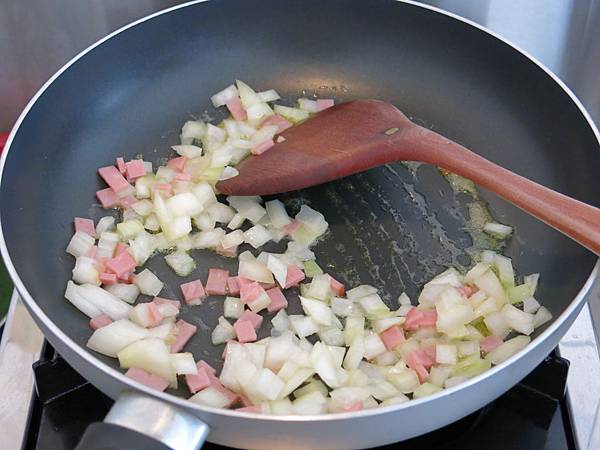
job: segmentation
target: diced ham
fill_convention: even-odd
[[[117,276],[119,277],[118,278],[118,280],[123,283],[128,284],[134,283],[133,282],[133,272],[128,272]]]
[[[112,208],[119,204],[120,199],[114,191],[110,188],[106,188],[96,192],[96,196],[99,201],[104,208]]]
[[[240,343],[244,343],[253,342],[257,340],[257,335],[252,323],[248,320],[243,322],[236,321],[233,326],[236,333],[237,339]]]
[[[197,327],[181,319],[176,322],[177,335],[175,340],[170,346],[171,353],[177,353],[181,351],[185,345],[189,340],[197,331]]]
[[[287,270],[286,283],[284,287],[286,289],[297,285],[305,279],[305,275],[295,264],[289,264]]]
[[[172,194],[172,190],[173,188],[171,184],[165,183],[156,183],[152,185],[152,189],[160,191],[169,195]]]
[[[176,173],[174,179],[178,181],[192,181],[192,177],[190,174],[182,172],[178,172],[180,173]]]
[[[216,376],[216,369],[215,369],[203,360],[199,360],[197,364],[197,367],[200,368],[205,368],[210,377],[212,378]]]
[[[101,177],[112,190],[117,193],[125,189],[130,185],[127,181],[115,166],[109,166],[98,169],[98,172]]]
[[[332,99],[317,99],[316,101],[317,111],[321,111],[330,107],[334,106],[334,100]]]
[[[205,367],[202,367],[197,364],[198,371],[197,374],[185,374],[185,380],[187,385],[190,393],[194,394],[199,391],[211,385],[211,379]]]
[[[497,336],[493,335],[491,335],[487,337],[480,341],[480,348],[484,353],[488,353],[490,352],[499,346],[503,343],[503,340]]]
[[[293,125],[291,122],[279,115],[275,114],[268,117],[261,123],[261,127],[274,125],[278,127],[277,134],[281,133],[287,129],[292,127]]]
[[[148,302],[150,303],[145,303],[147,306],[147,310],[149,322],[149,327],[151,328],[156,326],[159,325],[163,318],[158,309],[157,304],[153,302]]]
[[[211,378],[211,382],[210,386],[217,390],[227,397],[228,401],[227,405],[225,405],[225,408],[229,408],[238,401],[239,395],[233,392],[222,385],[218,378],[214,377],[215,378]]]
[[[262,288],[258,282],[253,282],[248,284],[244,284],[240,286],[240,298],[242,302],[246,304],[250,303],[260,297],[266,291]]]
[[[363,402],[361,401],[357,401],[345,407],[344,407],[339,411],[344,412],[346,412],[359,411],[363,409]]]
[[[87,234],[93,237],[96,236],[94,223],[91,219],[75,217],[74,224],[75,232],[79,231]]]
[[[457,289],[464,297],[468,298],[479,290],[476,286],[467,285],[463,285],[457,288]]]
[[[422,310],[423,316],[419,323],[419,327],[434,327],[436,326],[437,318],[437,311],[435,309],[431,309],[427,310]]]
[[[114,321],[108,316],[109,315],[103,314],[90,319],[89,325],[92,330],[96,330],[103,327],[108,325]]]
[[[237,277],[228,277],[227,282],[227,286],[228,294],[235,296],[239,295],[240,291],[240,288],[238,282]]]
[[[241,322],[246,321],[252,322],[251,323],[255,329],[257,329],[261,326],[263,319],[263,317],[258,314],[253,312],[249,310],[245,310],[242,314],[237,320],[237,321],[233,324]]]
[[[255,282],[251,280],[240,276],[239,275],[236,277],[239,288],[241,289],[241,287],[245,285],[254,283]]]
[[[184,168],[187,159],[184,155],[179,157],[168,160],[167,167],[174,170],[178,172],[182,172]]]
[[[208,278],[206,284],[206,293],[210,295],[226,295],[226,285],[229,274],[228,270],[213,268],[209,270]]]
[[[142,177],[146,175],[146,171],[143,160],[137,159],[130,161],[126,163],[126,175],[128,181],[132,181],[138,178]]]
[[[282,309],[287,308],[288,302],[286,298],[279,287],[275,287],[266,291],[267,295],[270,297],[271,301],[267,308],[268,312],[276,312]]]
[[[406,316],[406,320],[404,324],[404,329],[411,331],[414,331],[418,329],[421,322],[425,316],[423,312],[417,308],[413,306],[409,311]]]
[[[223,247],[220,242],[215,248],[215,252],[223,256],[228,257],[233,257],[237,256],[238,246],[234,246],[226,248],[223,248]]]
[[[343,296],[345,292],[345,288],[343,284],[335,279],[329,275],[328,274],[330,281],[330,286],[333,292],[338,296]]]
[[[258,282],[261,287],[266,290],[271,289],[278,286],[279,285],[275,282],[271,283]]]
[[[132,205],[138,202],[138,200],[132,195],[127,195],[119,200],[119,203],[122,208],[126,209],[131,208]]]
[[[392,351],[394,349],[399,345],[405,342],[405,337],[402,329],[397,326],[392,326],[380,334],[380,337],[388,351]]]
[[[178,300],[167,299],[159,297],[153,297],[155,298],[151,301],[157,305],[168,304],[169,304],[177,308],[178,309],[180,309],[182,303]]]
[[[301,226],[301,222],[299,220],[293,219],[290,223],[283,228],[284,233],[289,236],[290,236]]]
[[[160,391],[164,391],[169,385],[169,381],[162,378],[154,374],[149,373],[142,369],[136,368],[129,368],[125,374],[128,377],[145,385],[149,387]]]
[[[126,165],[123,157],[120,157],[116,158],[116,164],[117,168],[122,175],[126,175]]]
[[[237,97],[232,100],[226,103],[226,105],[232,116],[236,121],[243,121],[247,120],[247,114],[245,110],[242,105],[240,98]]]
[[[91,257],[89,258],[95,259],[97,252],[98,248],[97,245],[93,245],[88,251],[86,254],[86,256]]]
[[[424,383],[429,377],[429,373],[422,363],[417,351],[412,351],[408,353],[406,362],[409,368],[410,368],[416,372],[420,383]]]
[[[426,369],[428,369],[435,364],[436,360],[436,348],[435,344],[431,345],[423,346],[418,354],[420,361]]]
[[[117,275],[119,277],[123,275],[134,271],[136,267],[136,262],[132,255],[128,252],[124,251],[111,259],[107,260],[105,264],[106,268]]]
[[[260,413],[263,411],[262,410],[259,406],[253,405],[251,406],[247,406],[239,408],[238,408],[235,410],[241,412],[256,413]]]
[[[266,141],[262,142],[251,149],[251,153],[254,155],[259,155],[265,152],[275,145],[275,142],[271,139]]]
[[[183,297],[187,304],[192,305],[197,305],[201,304],[203,299],[206,297],[206,293],[202,284],[200,280],[194,280],[194,281],[186,283],[180,285]]]
[[[102,272],[99,277],[102,284],[107,285],[113,285],[117,283],[118,282],[118,278],[116,274],[112,273],[104,272]]]
[[[115,248],[114,256],[118,256],[122,254],[123,253],[127,252],[128,247],[129,248],[128,244],[122,242],[118,242]]]

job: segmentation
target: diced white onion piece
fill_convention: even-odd
[[[524,283],[528,283],[531,287],[532,295],[534,294],[538,284],[539,278],[539,273],[535,273],[535,274],[528,275],[524,277]]]
[[[170,317],[176,317],[179,313],[179,308],[169,303],[163,303],[157,305],[157,309],[159,313],[163,318]]]
[[[418,377],[415,371],[405,367],[399,363],[387,372],[386,379],[397,388],[401,392],[405,394],[413,392],[420,385]]]
[[[231,196],[227,198],[227,200],[231,206],[237,210],[240,215],[254,223],[256,223],[266,214],[266,210],[259,204],[255,197],[241,197]]]
[[[312,415],[321,414],[326,412],[327,399],[322,393],[315,391],[296,399],[292,403],[292,413],[300,415]]]
[[[116,357],[118,352],[134,342],[148,337],[149,333],[145,328],[141,327],[126,319],[120,319],[96,330],[94,332],[86,344],[88,348],[104,355],[111,357]]]
[[[434,366],[430,368],[429,377],[427,381],[430,383],[440,387],[444,387],[444,384],[448,378],[449,378],[453,371],[453,366],[446,366],[440,365],[438,366]]]
[[[501,363],[515,354],[525,347],[531,340],[528,336],[518,336],[506,341],[495,349],[490,352],[486,355],[485,359],[496,365]]]
[[[228,86],[222,90],[211,96],[211,101],[215,107],[223,106],[227,103],[237,98],[238,96],[238,90],[234,84]]]
[[[447,344],[438,344],[435,346],[436,352],[436,363],[441,364],[455,365],[457,362],[457,348],[455,345]]]
[[[262,368],[254,375],[252,384],[254,393],[258,395],[263,399],[268,400],[273,400],[277,399],[280,392],[284,387],[285,383],[280,379],[268,368]]]
[[[84,284],[77,287],[77,290],[82,297],[99,309],[113,320],[123,319],[127,317],[131,306],[105,290],[97,286],[90,284]]]
[[[247,109],[254,105],[262,102],[262,101],[256,92],[248,85],[240,80],[236,80],[236,84],[238,91],[240,99],[245,110],[249,110]]]
[[[118,283],[113,285],[105,286],[104,289],[120,299],[132,305],[136,300],[140,293],[139,288],[134,284],[126,284]]]
[[[484,223],[483,231],[499,239],[504,239],[512,233],[513,229],[512,227],[497,223],[492,222]]]
[[[484,322],[487,327],[492,334],[499,337],[503,339],[509,334],[510,330],[509,325],[507,324],[503,314],[500,312],[494,312],[489,314],[484,318]]]
[[[180,136],[182,144],[191,144],[195,139],[199,140],[203,138],[205,134],[206,130],[206,124],[201,121],[186,121],[182,128],[182,131]]]
[[[217,201],[214,191],[211,185],[206,182],[200,182],[192,188],[192,193],[197,197],[203,207],[204,208],[213,203]]]
[[[148,269],[144,269],[143,271],[138,274],[134,275],[134,283],[139,289],[142,294],[152,296],[157,296],[160,292],[164,285],[156,275]]]
[[[157,169],[156,174],[156,178],[163,181],[168,183],[172,181],[174,178],[176,173],[175,170],[165,166],[161,166]]]
[[[111,216],[105,216],[99,219],[95,229],[96,233],[96,236],[101,236],[101,234],[107,231],[110,231],[115,229],[115,218]]]
[[[218,181],[222,181],[230,179],[235,177],[239,175],[239,171],[235,168],[234,167],[226,166],[221,174]]]
[[[361,306],[364,311],[366,316],[371,319],[374,319],[382,317],[386,315],[390,312],[387,306],[377,294],[370,294],[358,299],[358,302]]]
[[[344,331],[344,336],[346,345],[349,346],[353,342],[356,337],[363,337],[364,335],[365,318],[362,316],[348,316],[346,320]]]
[[[386,348],[378,334],[373,333],[365,336],[364,341],[364,355],[367,360],[370,360],[386,352]]]
[[[226,131],[212,124],[208,123],[206,127],[206,132],[204,138],[205,140],[214,142],[216,143],[220,143],[224,142],[227,136]]]
[[[324,216],[319,212],[315,210],[307,205],[302,205],[299,212],[295,217],[298,220],[306,227],[311,231],[319,235],[324,233],[328,229],[328,224],[325,220]]]
[[[238,276],[249,279],[255,281],[265,283],[273,283],[274,279],[271,271],[267,267],[267,266],[256,260],[242,260],[240,259],[239,263]]]
[[[534,328],[534,315],[526,313],[510,304],[506,304],[503,308],[501,312],[508,326],[513,329],[520,333],[525,335],[529,335],[533,332]]]
[[[342,330],[336,327],[325,327],[320,329],[318,333],[319,337],[323,343],[332,346],[343,347],[345,343],[344,336]]]
[[[426,382],[417,387],[413,392],[413,398],[415,399],[420,398],[431,395],[440,391],[442,388],[431,383]]]
[[[507,301],[506,295],[503,287],[499,280],[496,276],[491,270],[487,270],[481,275],[473,281],[476,286],[480,289],[484,291],[487,295],[494,298],[502,304],[506,303]]]
[[[153,212],[153,204],[150,200],[146,199],[138,201],[131,206],[134,211],[139,215],[144,217],[147,216]]]
[[[249,303],[248,304],[249,309],[253,312],[256,313],[268,307],[268,306],[271,302],[271,301],[270,297],[265,293],[267,292],[262,292],[257,298]]]
[[[253,105],[246,109],[248,121],[251,125],[259,125],[265,118],[274,114],[273,110],[269,106],[267,103],[262,103],[262,102]],[[252,139],[254,140],[255,135]]]
[[[151,214],[146,217],[146,218],[144,222],[144,227],[146,230],[153,231],[157,231],[160,229],[160,225],[157,218],[155,214]]]
[[[197,374],[197,367],[193,357],[192,353],[186,352],[184,353],[178,353],[170,354],[171,363],[173,367],[174,372],[179,375]]]
[[[403,306],[404,305],[411,305],[411,301],[407,294],[404,292],[398,297],[398,301],[399,305]]]
[[[318,112],[318,108],[317,103],[316,101],[305,98],[300,98],[296,101],[298,102],[298,107],[302,110],[310,113],[314,113]]]
[[[463,278],[457,270],[453,268],[450,268],[434,277],[432,280],[425,284],[425,286],[436,285],[441,285],[448,284],[454,287],[461,287],[463,280]]]
[[[327,304],[319,300],[317,300],[300,296],[301,305],[305,313],[313,319],[315,323],[327,326],[331,325],[333,317],[333,313]]]
[[[309,117],[309,113],[300,109],[296,108],[289,107],[281,105],[275,105],[273,109],[275,113],[282,116],[293,123],[298,123],[305,120]]]
[[[534,327],[536,328],[551,320],[552,319],[552,315],[548,309],[543,306],[541,306],[537,311],[535,314],[534,319]]]
[[[234,329],[228,321],[227,324],[219,322],[219,323],[214,329],[211,334],[211,341],[213,345],[218,345],[234,339],[235,339],[236,335]]]
[[[510,287],[515,285],[514,276],[514,272],[512,264],[511,259],[501,255],[497,254],[494,259],[494,264],[497,269],[499,278],[504,287]]]
[[[290,315],[289,318],[292,328],[298,337],[303,338],[318,332],[318,326],[311,317],[306,316],[302,315]]]
[[[386,318],[378,319],[372,322],[372,327],[375,332],[379,334],[393,326],[402,325],[405,321],[405,317],[388,317]]]
[[[101,309],[97,307],[91,302],[85,299],[79,292],[79,287],[73,281],[69,280],[67,284],[66,290],[64,295],[66,299],[82,312],[89,317],[92,318],[96,317],[102,314]]]
[[[346,293],[347,298],[353,300],[357,300],[368,295],[377,293],[377,289],[372,286],[366,285],[361,285],[357,287],[349,290]]]
[[[292,242],[288,242],[286,253],[301,262],[312,260],[316,260],[315,254],[306,246],[294,241],[290,241]]]
[[[235,230],[223,236],[220,241],[221,246],[226,249],[238,246],[244,242],[244,233],[240,230]]]
[[[218,408],[223,408],[227,406],[231,403],[230,399],[224,394],[220,391],[213,387],[210,386],[198,392],[188,399],[188,400],[201,405],[213,407]]]
[[[203,206],[201,202],[192,192],[188,192],[175,195],[165,201],[170,213],[175,217],[188,216],[194,216],[202,212]]]
[[[189,256],[185,251],[178,251],[168,254],[165,258],[166,263],[171,267],[176,274],[183,277],[188,275],[195,269],[196,265],[194,259]]]
[[[291,323],[285,310],[281,309],[271,320],[271,323],[274,329],[276,329],[282,332],[287,331],[291,329]]]
[[[330,277],[326,274],[320,274],[314,276],[306,292],[306,295],[313,298],[321,300],[327,300],[331,294],[331,284]]]
[[[241,316],[244,310],[244,305],[242,301],[238,298],[232,297],[226,297],[224,303],[224,316],[228,318],[233,318],[237,319]]]
[[[73,236],[70,241],[65,251],[77,258],[78,257],[87,254],[94,244],[96,240],[91,236],[86,233],[77,230]]]
[[[464,282],[470,284],[477,278],[484,274],[490,267],[490,263],[479,262],[472,268],[468,271],[464,278]],[[492,258],[491,263],[494,259],[495,253],[492,253]]]
[[[81,284],[88,283],[99,286],[101,284],[99,277],[98,263],[93,258],[87,257],[82,255],[77,258],[74,268],[72,270],[72,277],[74,282]]]
[[[176,382],[176,376],[171,363],[169,348],[166,343],[162,340],[154,338],[148,338],[134,342],[118,352],[117,356],[121,367],[126,368],[136,367],[159,376],[171,382]]]
[[[356,314],[357,306],[355,303],[350,300],[342,298],[337,297],[333,297],[331,301],[331,308],[334,314],[341,317],[345,317],[350,316]]]
[[[267,262],[267,268],[272,272],[275,279],[281,287],[285,287],[286,283],[288,268],[287,270],[287,265],[282,262],[279,258],[273,255],[268,255]]]
[[[265,203],[266,210],[270,221],[273,226],[277,228],[283,228],[289,224],[291,220],[286,211],[285,206],[280,200],[275,199]]]
[[[398,362],[399,359],[398,354],[392,351],[387,351],[383,353],[374,358],[374,363],[380,366],[391,366]]]
[[[325,384],[332,388],[340,387],[340,381],[332,355],[329,350],[324,344],[317,342],[314,345],[310,355],[310,360],[313,368]]]
[[[273,101],[278,100],[280,99],[280,95],[273,89],[268,90],[260,92],[257,94],[261,101],[264,102],[269,102]]]
[[[480,345],[478,341],[471,341],[467,340],[465,341],[459,341],[457,344],[458,356],[463,357],[480,353]]]
[[[244,234],[244,240],[255,248],[259,248],[271,239],[271,233],[263,226],[258,224],[248,229]]]
[[[393,397],[386,399],[385,400],[381,402],[379,406],[382,407],[394,405],[402,403],[409,401],[408,397],[400,393],[399,394]]]
[[[410,305],[403,305],[396,311],[398,315],[403,317],[406,316],[413,307],[413,306],[409,304]]]
[[[195,158],[202,156],[202,148],[198,146],[194,145],[175,145],[171,147],[175,151],[180,155],[190,159]]]

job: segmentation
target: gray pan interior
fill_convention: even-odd
[[[0,195],[2,229],[11,261],[28,291],[51,321],[82,347],[91,333],[86,318],[62,298],[74,261],[64,250],[72,232],[72,217],[104,215],[94,204],[94,192],[102,187],[95,169],[113,163],[117,156],[128,158],[140,153],[152,162],[169,155],[182,123],[192,117],[219,116],[210,105],[209,96],[239,77],[259,89],[274,88],[289,100],[304,94],[346,100],[372,97],[392,102],[409,116],[507,168],[575,198],[598,205],[600,155],[594,134],[574,102],[543,70],[504,43],[465,24],[413,5],[387,1],[327,1],[227,0],[197,4],[162,15],[123,32],[89,52],[55,80],[28,113],[12,143],[2,176]],[[360,282],[379,286],[390,305],[404,289],[414,297],[423,281],[449,264],[469,264],[461,255],[471,240],[464,231],[467,197],[454,194],[434,167],[421,166],[415,174],[402,165],[395,164],[284,197],[293,210],[303,201],[324,212],[332,230],[314,249],[327,271],[351,287]],[[588,277],[597,258],[585,249],[491,194],[483,193],[497,219],[515,226],[517,232],[506,250],[521,274],[542,273],[538,297],[556,317],[569,305]],[[222,310],[223,297],[210,297],[203,306],[183,311],[183,318],[199,325],[199,332],[188,346],[195,356],[217,364],[223,348],[210,345],[209,334]],[[185,281],[174,276],[160,257],[148,263],[167,284],[161,296],[179,298],[178,284],[195,278],[206,279],[209,267],[225,267],[236,273],[235,262],[204,251],[194,251],[199,267]],[[116,360],[100,357],[106,363],[116,368]]]

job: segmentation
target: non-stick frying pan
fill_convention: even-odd
[[[174,395],[152,391],[123,376],[114,360],[102,357],[84,348],[90,332],[86,318],[62,297],[74,261],[65,252],[73,216],[100,216],[93,194],[101,185],[94,172],[123,154],[128,158],[140,153],[155,161],[168,155],[184,121],[208,111],[216,118],[207,98],[238,77],[259,88],[274,88],[288,99],[305,94],[338,99],[377,98],[390,101],[415,120],[509,168],[547,186],[598,207],[600,158],[598,133],[581,104],[558,79],[530,57],[481,27],[420,4],[388,0],[326,1],[229,0],[192,3],[146,18],[113,34],[70,62],[41,89],[18,121],[3,157],[0,195],[3,256],[21,296],[49,340],[68,361],[96,386],[115,399],[125,390],[133,394],[119,399],[110,420],[158,436],[174,448],[201,441],[206,430],[192,416],[204,421],[210,430],[209,441],[245,448],[319,448],[368,447],[406,439],[450,423],[498,397],[533,369],[557,344],[578,313],[596,273],[596,257],[568,239],[492,195],[482,193],[499,221],[515,225],[516,232],[506,251],[522,274],[541,272],[538,297],[554,316],[553,321],[537,331],[531,344],[519,354],[482,375],[430,397],[387,408],[315,417],[275,417],[204,408]],[[454,194],[435,168],[424,166],[414,171],[397,163],[284,197],[290,207],[305,201],[326,214],[332,233],[314,249],[329,272],[349,285],[361,282],[379,286],[390,305],[403,289],[414,297],[421,284],[446,265],[469,264],[463,255],[472,242],[464,231],[467,198]],[[183,318],[199,325],[199,332],[188,347],[197,356],[217,365],[222,348],[211,345],[208,336],[222,310],[222,298],[210,298],[203,306],[183,311]],[[198,269],[189,277],[205,279],[209,267],[224,266],[235,271],[234,263],[206,252],[197,252]],[[180,280],[171,274],[161,257],[148,264],[166,281],[165,297],[176,297]],[[122,433],[103,429],[102,439]]]

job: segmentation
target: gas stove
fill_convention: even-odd
[[[410,440],[384,447],[404,450],[426,448],[432,450],[509,449],[513,450],[600,449],[600,383],[600,361],[589,309],[586,305],[578,318],[557,349],[542,362],[534,371],[509,391],[480,410],[448,426]],[[104,395],[74,370],[46,341],[15,294],[13,298],[0,345],[0,371],[2,396],[11,409],[11,414],[0,413],[0,428],[9,432],[0,435],[0,448],[11,449],[15,448],[54,450],[73,449],[89,423],[103,420],[113,401]],[[204,448],[211,449],[226,448],[207,442]]]

